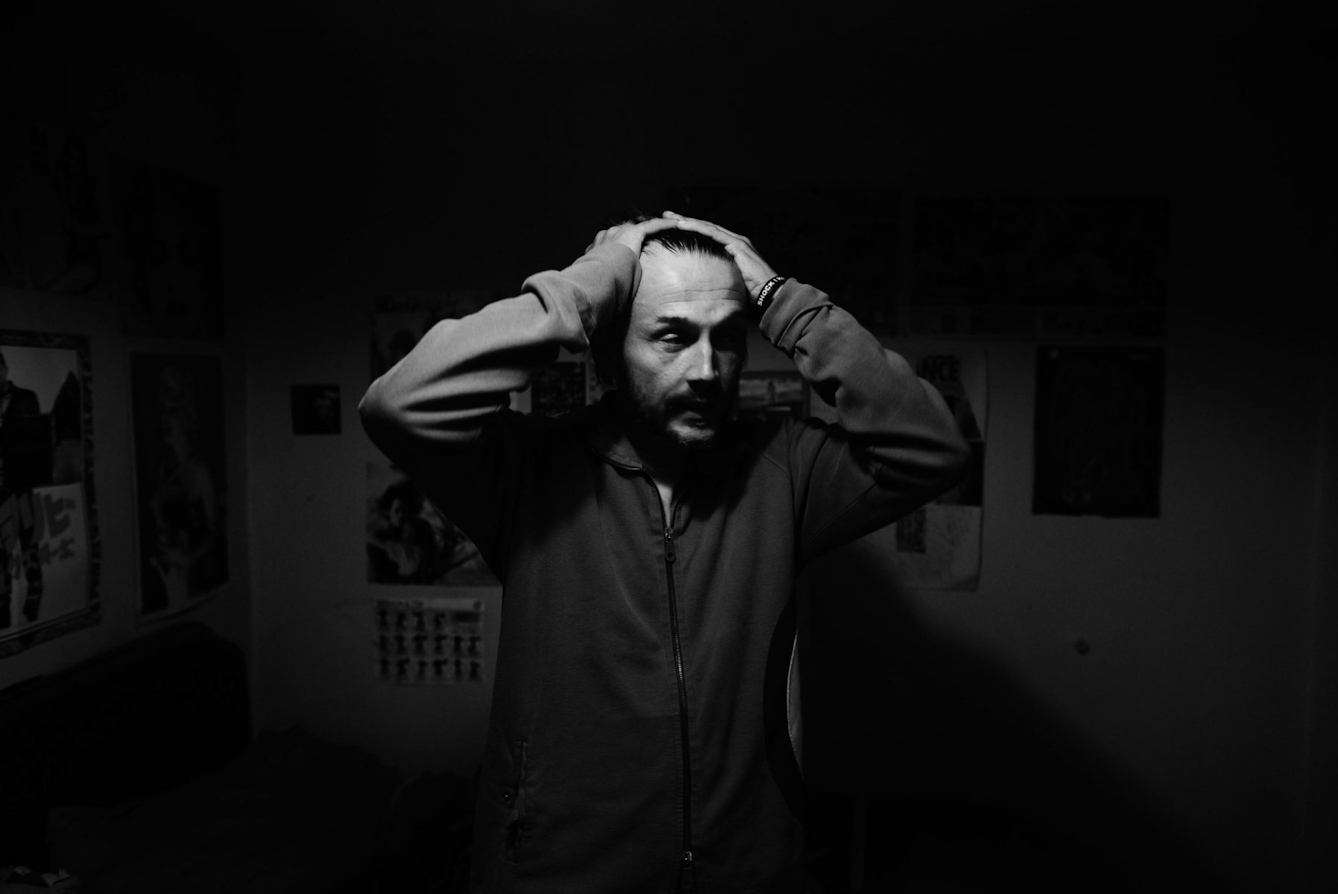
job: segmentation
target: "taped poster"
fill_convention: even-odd
[[[895,549],[891,561],[902,582],[909,587],[928,589],[973,590],[978,587],[980,574],[983,504],[983,479],[988,389],[985,352],[981,351],[927,346],[899,350],[920,376],[936,387],[942,394],[972,452],[972,462],[966,477],[949,491],[895,523]]]

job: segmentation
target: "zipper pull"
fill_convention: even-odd
[[[695,881],[693,859],[693,853],[689,850],[684,850],[682,856],[680,879],[680,890],[689,891],[695,889]]]
[[[665,527],[665,556],[666,562],[673,563],[676,558],[676,554],[673,536],[673,529],[670,527]]]

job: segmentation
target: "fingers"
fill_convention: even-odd
[[[607,242],[618,241],[638,249],[645,235],[678,226],[678,220],[663,218],[654,218],[642,222],[621,224],[600,230],[586,248],[586,252]]]
[[[644,233],[651,233],[670,228],[677,228],[679,224],[678,220],[665,217],[654,218],[637,225],[642,228]]]
[[[704,220],[687,217],[671,211],[664,211],[664,216],[677,222],[680,228],[688,229],[708,235],[723,243],[734,240],[751,246],[751,242],[747,238],[724,227]]]

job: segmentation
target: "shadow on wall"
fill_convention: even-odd
[[[810,646],[805,655],[803,692],[810,865],[816,892],[1029,892],[1227,891],[1167,828],[1151,801],[1001,667],[929,630],[900,586],[881,565],[868,538],[821,558],[810,569]]]

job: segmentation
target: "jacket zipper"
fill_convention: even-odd
[[[671,510],[671,518],[667,520],[664,531],[665,543],[665,559],[672,644],[679,700],[679,713],[681,744],[683,759],[683,813],[682,846],[680,873],[680,890],[692,890],[694,886],[694,862],[691,847],[691,767],[688,716],[688,704],[673,569],[676,554],[673,534]]]

